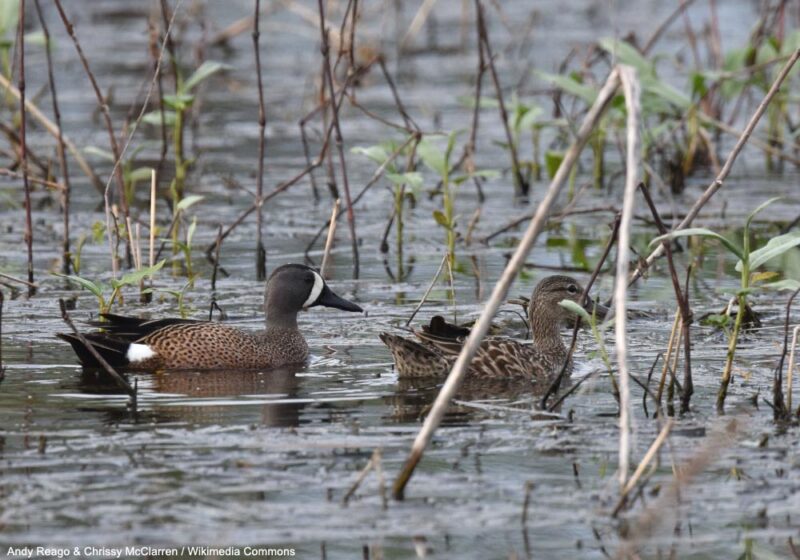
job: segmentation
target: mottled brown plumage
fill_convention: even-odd
[[[83,336],[112,366],[138,370],[173,369],[178,370],[194,369],[203,370],[232,369],[270,369],[305,362],[308,356],[308,346],[297,325],[297,314],[300,310],[320,305],[351,311],[362,311],[360,307],[334,294],[317,272],[307,266],[291,264],[278,267],[269,278],[265,293],[266,329],[258,332],[249,332],[218,322],[172,319],[146,320],[110,314],[103,315],[104,322],[92,323],[102,328],[101,332],[89,333]],[[57,335],[70,343],[84,366],[97,367],[97,361],[79,338],[71,334]]]
[[[534,289],[529,307],[529,318],[533,339],[533,343],[524,343],[505,337],[490,337],[482,341],[468,371],[469,377],[500,378],[521,378],[535,380],[546,379],[559,372],[569,354],[560,335],[561,326],[576,317],[558,303],[563,300],[578,301],[583,290],[579,283],[571,277],[556,275],[543,279]],[[381,333],[380,338],[389,348],[392,353],[400,377],[428,377],[444,375],[449,371],[461,350],[467,334],[462,327],[446,324],[441,317],[434,317],[429,327],[414,332],[419,342],[388,333]],[[567,372],[571,371],[572,365],[571,361],[567,365]]]

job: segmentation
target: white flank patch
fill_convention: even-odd
[[[306,308],[310,306],[315,303],[321,292],[325,284],[323,279],[317,272],[313,272],[315,279],[314,284],[309,295],[308,299],[303,303],[303,308]]]
[[[134,363],[147,360],[155,356],[155,353],[149,345],[132,343],[129,347],[126,356],[129,362]]]

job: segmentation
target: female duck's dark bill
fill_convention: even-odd
[[[346,311],[353,312],[363,312],[362,308],[354,303],[335,294],[325,283],[319,296],[313,304],[308,307],[313,307],[319,305],[335,308]]]

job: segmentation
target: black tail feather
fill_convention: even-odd
[[[131,343],[123,339],[113,338],[100,333],[90,333],[83,335],[86,341],[113,367],[123,367],[129,364],[127,356],[128,349]],[[79,337],[70,333],[57,333],[57,336],[70,344],[84,367],[101,367],[99,362]]]
[[[189,324],[203,322],[195,320],[175,318],[157,319],[153,320],[106,313],[101,315],[105,321],[91,321],[90,325],[100,328],[108,334],[113,335],[114,338],[130,342],[134,342],[162,328],[177,324]]]

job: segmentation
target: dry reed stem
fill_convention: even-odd
[[[155,240],[156,204],[157,200],[156,195],[157,178],[155,169],[151,169],[150,207],[149,216],[150,221],[149,238],[149,266],[153,268],[155,259]]]
[[[792,394],[793,374],[795,363],[795,357],[798,335],[800,332],[800,324],[793,329],[793,335],[789,357],[789,361],[787,375],[787,381],[786,408],[791,414],[792,406]]]
[[[359,474],[356,480],[342,499],[342,505],[347,506],[350,500],[366,477],[371,470],[374,469],[378,470],[380,467],[381,454],[379,449],[375,449],[373,453],[365,466]],[[382,470],[379,474],[379,479],[382,478]]]
[[[332,248],[335,238],[335,234],[340,205],[340,200],[338,197],[334,202],[331,217],[329,221],[329,227],[324,250],[323,259],[320,268],[320,275],[325,278]]]
[[[619,500],[611,516],[616,517],[626,502],[629,494],[638,483],[645,470],[662,446],[670,432],[674,424],[674,418],[669,418],[638,465],[633,474],[627,482],[623,489]]]
[[[630,242],[630,230],[637,187],[640,181],[640,147],[639,140],[640,88],[635,68],[621,64],[618,68],[624,94],[627,113],[626,166],[626,176],[618,239],[614,298],[615,302],[615,334],[617,359],[619,373],[620,411],[619,481],[621,490],[626,486],[629,465],[631,422],[629,373],[627,361],[627,281],[629,266]]]
[[[680,310],[676,308],[675,316],[669,338],[668,345],[665,355],[662,368],[661,376],[657,393],[657,405],[660,412],[662,409],[662,398],[665,385],[667,372],[670,366],[669,363],[674,348],[679,344],[682,331],[682,327]]]
[[[488,331],[493,316],[506,297],[511,284],[516,277],[542,228],[550,209],[578,158],[591,133],[613,97],[619,85],[619,70],[613,69],[583,121],[574,141],[568,150],[548,189],[513,256],[508,263],[481,315],[473,328],[419,433],[415,440],[406,462],[393,485],[393,497],[398,500],[403,498],[405,488],[434,433],[441,421],[451,399],[459,388],[474,354]]]
[[[731,170],[733,165],[744,146],[748,141],[760,119],[771,101],[778,91],[794,65],[800,57],[800,48],[797,48],[781,70],[742,132],[736,144],[728,156],[721,171],[695,203],[684,218],[672,231],[676,231],[688,227],[703,207],[723,185]],[[644,263],[638,266],[631,275],[630,283],[634,282],[640,278],[644,272],[663,252],[663,245],[659,245],[649,254]]]

